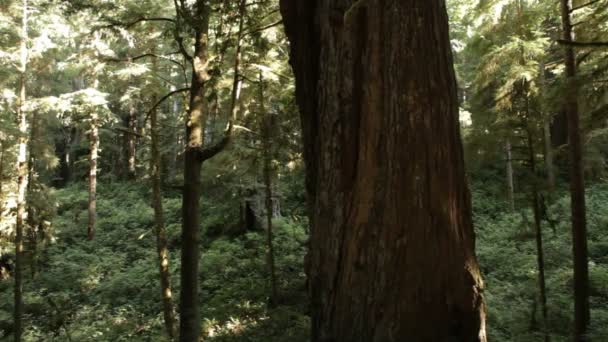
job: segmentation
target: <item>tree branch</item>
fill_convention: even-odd
[[[179,50],[186,60],[192,63],[193,58],[187,51],[183,43],[183,37],[180,36],[181,28],[181,22],[180,18],[185,20],[185,4],[183,0],[178,1],[174,0],[174,4],[176,13],[175,27],[174,34],[174,38],[177,43]]]
[[[113,127],[112,130],[113,130],[125,133],[129,135],[133,135],[139,137],[139,138],[143,138],[143,135],[142,135],[138,133],[123,127]]]
[[[129,58],[112,58],[108,57],[103,59],[104,61],[113,62],[131,62],[148,57],[163,59],[175,64],[183,68],[183,64],[178,61],[177,61],[166,56],[154,54],[155,53],[146,53],[144,54]],[[170,54],[175,54],[181,52],[175,52]]]
[[[170,92],[164,96],[147,112],[145,117],[145,121],[147,121],[152,112],[158,108],[163,102],[175,94],[182,92],[189,91],[191,91],[190,90],[189,86],[188,88],[183,88],[175,90]]]
[[[279,25],[283,23],[283,20],[279,20],[279,21],[272,23],[268,25],[253,29],[247,32],[243,33],[243,37],[256,33],[260,32]]]
[[[125,23],[124,22],[112,21],[110,19],[110,24],[103,26],[101,26],[101,28],[105,28],[122,27],[126,29],[128,29],[137,24],[141,22],[152,21],[170,22],[175,24],[175,20],[170,18],[160,17],[151,17],[149,18],[145,17],[141,17],[131,22]]]
[[[570,41],[559,39],[561,40],[557,40],[558,43],[564,45],[569,45],[575,47],[608,47],[608,42],[588,42]]]
[[[577,10],[584,8],[600,1],[602,0],[592,0],[587,3],[574,7],[570,9],[570,13],[571,13]]]
[[[201,148],[198,155],[201,162],[203,162],[212,158],[220,152],[225,149],[226,146],[230,143],[232,136],[233,125],[232,120],[230,120],[227,128],[222,139],[211,146],[205,148]]]

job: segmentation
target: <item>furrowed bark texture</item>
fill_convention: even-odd
[[[313,341],[485,341],[482,283],[474,251],[474,234],[459,131],[457,97],[444,0],[412,0],[408,1],[282,0],[281,9],[291,46],[291,61],[296,77],[297,98],[301,112],[312,228],[307,268],[311,293]]]

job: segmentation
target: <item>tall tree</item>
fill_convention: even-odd
[[[91,109],[89,120],[90,121],[89,134],[89,188],[88,211],[88,220],[87,237],[89,240],[93,240],[96,230],[97,204],[97,168],[99,145],[99,117],[96,109]],[[94,75],[93,88],[98,90],[98,82],[97,75]]]
[[[585,194],[580,127],[578,104],[578,87],[576,77],[576,58],[573,46],[565,43],[564,50],[564,55],[566,83],[564,90],[564,97],[563,110],[568,118],[568,130],[570,165],[570,183],[573,255],[574,261],[574,296],[575,304],[574,341],[587,341],[586,334],[590,319],[589,296],[589,284]],[[567,43],[572,43],[573,37],[571,18],[572,6],[571,0],[561,0],[562,32],[562,39]]]
[[[506,168],[507,190],[507,196],[509,204],[509,208],[512,212],[515,211],[515,205],[514,182],[514,172],[513,167],[512,148],[511,143],[508,138],[505,144],[506,160]]]
[[[231,123],[223,139],[213,145],[205,148],[204,143],[204,125],[206,118],[207,106],[205,90],[206,83],[209,79],[208,68],[208,57],[210,4],[208,0],[197,0],[191,9],[182,1],[175,1],[179,31],[180,22],[185,21],[194,32],[194,53],[191,57],[183,46],[181,38],[177,39],[182,52],[192,67],[189,105],[187,114],[186,141],[186,149],[184,155],[184,182],[182,198],[182,233],[180,319],[180,342],[198,342],[201,334],[198,293],[198,270],[200,250],[200,202],[201,170],[203,162],[211,158],[224,149],[229,142],[232,128]]]
[[[265,203],[266,225],[267,250],[268,268],[270,276],[271,292],[271,296],[270,301],[271,305],[276,305],[278,300],[278,291],[276,274],[275,269],[275,261],[273,239],[273,203],[272,180],[272,118],[270,113],[267,113],[265,106],[265,89],[263,75],[260,70],[259,81],[259,101],[261,120],[262,143],[263,155],[263,171],[265,190]]]
[[[28,0],[23,0],[22,5],[22,19],[20,49],[19,90],[17,109],[17,118],[19,130],[17,164],[17,206],[15,234],[15,278],[14,301],[14,342],[21,342],[23,328],[23,282],[23,233],[25,222],[26,194],[28,179],[27,151],[28,141],[28,129],[27,114],[25,110],[27,73],[28,51],[27,43],[28,37]]]
[[[544,257],[541,210],[540,196],[537,183],[536,174],[537,170],[536,165],[536,157],[532,129],[529,120],[523,123],[526,133],[528,149],[528,160],[531,176],[531,195],[534,220],[534,226],[537,254],[538,282],[542,316],[543,318],[543,324],[544,342],[550,342],[550,337],[548,327],[548,314],[546,290],[545,264]],[[529,112],[528,101],[526,97],[526,111]],[[525,116],[528,117],[529,113]]]
[[[444,1],[320,0],[281,0],[281,10],[291,47],[291,61],[296,77],[296,94],[301,113],[307,173],[307,188],[311,210],[311,237],[307,268],[312,298],[312,341],[485,341],[485,316],[481,277],[474,251],[474,233],[459,130],[457,92],[448,33],[448,21]]]
[[[152,187],[152,204],[154,212],[154,221],[157,246],[157,251],[159,266],[161,295],[165,325],[169,337],[172,341],[177,338],[176,317],[175,309],[172,297],[171,278],[169,266],[169,253],[164,222],[161,183],[161,174],[162,170],[159,137],[158,112],[156,106],[151,109],[150,114],[151,155],[150,162],[150,168]],[[156,60],[153,60],[153,71],[157,73]],[[156,93],[152,97],[152,103],[156,103]]]

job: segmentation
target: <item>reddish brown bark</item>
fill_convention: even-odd
[[[449,40],[445,1],[412,0],[406,1],[363,0],[354,2],[345,0],[282,0],[281,9],[291,46],[291,61],[296,77],[297,100],[301,110],[312,226],[307,270],[312,295],[312,341],[485,341],[482,283],[474,251],[474,234],[459,131],[456,86]]]

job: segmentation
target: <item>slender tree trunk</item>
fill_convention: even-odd
[[[582,152],[578,106],[578,87],[576,79],[576,66],[575,53],[572,46],[565,44],[565,54],[566,77],[567,85],[564,96],[564,110],[568,117],[568,126],[570,161],[570,185],[574,268],[574,299],[575,303],[574,326],[574,341],[587,341],[586,335],[590,319],[589,296],[589,288],[587,237],[585,200],[585,190],[583,169]],[[563,39],[568,42],[573,40],[572,26],[570,17],[571,9],[571,0],[561,0],[561,8],[563,32]]]
[[[6,143],[1,141],[0,142],[0,214],[1,216],[4,211],[4,207],[3,188],[3,183],[5,178],[4,175],[5,162],[6,154]]]
[[[208,74],[206,69],[207,59],[209,18],[209,4],[204,0],[199,0],[195,5],[197,9],[198,25],[195,40],[195,47],[191,85],[189,109],[188,108],[186,134],[187,138],[184,156],[184,182],[182,202],[182,233],[180,317],[180,342],[198,342],[201,334],[198,285],[199,281],[200,229],[200,187],[202,162],[199,156],[199,150],[203,147],[205,114],[206,109],[204,84],[208,79]]]
[[[230,141],[232,129],[232,120],[223,139],[211,146],[204,148],[204,125],[208,108],[206,100],[205,85],[209,78],[207,67],[208,61],[208,39],[210,4],[208,0],[197,0],[194,6],[193,25],[195,29],[195,43],[194,54],[191,59],[192,65],[192,75],[189,107],[187,117],[186,135],[187,139],[184,157],[184,182],[182,202],[182,238],[180,316],[180,342],[199,342],[201,333],[199,307],[198,278],[198,269],[200,250],[200,191],[201,169],[203,162],[211,158],[224,149]]]
[[[131,180],[136,179],[136,137],[135,133],[137,128],[137,118],[136,109],[131,99],[129,104],[128,123],[127,127],[129,132],[126,133],[127,145],[127,178]]]
[[[265,104],[264,83],[262,74],[260,71],[259,82],[259,97],[262,120],[262,126],[264,162],[264,172],[266,219],[267,251],[268,265],[270,277],[271,289],[271,296],[270,300],[271,306],[278,304],[278,291],[275,267],[273,239],[273,227],[272,223],[273,213],[272,186],[272,119],[270,114],[266,112]]]
[[[26,100],[27,67],[28,55],[27,43],[28,37],[28,0],[23,0],[22,7],[23,5],[22,25],[20,53],[20,73],[19,98],[17,110],[17,116],[19,131],[17,165],[17,209],[15,233],[15,278],[14,301],[14,342],[21,342],[23,327],[22,317],[23,315],[23,285],[22,281],[23,277],[23,233],[25,222],[26,194],[28,179],[27,159],[28,131],[27,115],[24,109]]]
[[[351,0],[281,0],[281,9],[291,48],[291,61],[296,77],[296,96],[301,110],[309,200],[311,211],[311,236],[307,267],[311,293],[312,341],[486,341],[482,281],[475,255],[470,197],[465,176],[463,152],[459,131],[457,89],[448,34],[448,20],[444,1],[413,0],[409,1]]]
[[[169,339],[174,340],[177,336],[175,307],[173,303],[170,277],[169,260],[169,253],[167,245],[167,240],[164,223],[161,187],[161,156],[159,148],[159,139],[158,114],[156,110],[152,110],[150,114],[151,154],[150,168],[151,172],[152,187],[153,197],[152,195],[154,213],[155,229],[157,244],[157,251],[159,264],[161,295],[165,325]],[[157,102],[156,96],[152,96],[152,104]],[[156,62],[153,66],[156,67]]]
[[[541,308],[543,319],[544,342],[549,342],[550,340],[548,329],[548,316],[546,292],[544,255],[542,229],[541,223],[539,191],[538,190],[536,175],[536,164],[532,133],[530,127],[526,127],[530,169],[532,176],[532,199],[535,231],[535,235],[537,252],[537,265],[539,274],[538,276],[539,292]]]
[[[97,164],[99,144],[99,135],[98,128],[99,122],[98,114],[94,108],[90,114],[89,148],[89,189],[88,212],[88,221],[87,236],[88,240],[93,240],[96,229],[96,208],[97,170]],[[94,88],[98,89],[98,81],[95,75]]]
[[[507,156],[506,170],[507,186],[509,207],[511,212],[515,211],[514,185],[514,175],[512,159],[512,147],[510,141],[508,138],[505,144],[506,158]]]
[[[240,84],[241,82],[239,73],[241,60],[242,39],[244,23],[246,6],[246,0],[240,0],[239,11],[239,27],[237,35],[235,58],[233,70],[234,71],[230,105],[231,113],[232,120],[236,122],[238,112],[238,108],[236,104],[240,96]]]
[[[33,112],[31,115],[30,136],[28,144],[29,155],[27,169],[28,167],[28,184],[26,192],[27,212],[28,249],[31,275],[32,279],[36,278],[37,272],[38,248],[37,244],[36,217],[35,210],[30,200],[34,195],[34,186],[36,181],[35,164],[35,141],[38,135],[38,122],[37,113]]]
[[[555,188],[555,175],[553,159],[553,147],[551,143],[551,116],[546,113],[543,113],[543,133],[544,145],[545,165],[547,176],[548,187],[550,192],[554,192]],[[541,61],[539,75],[540,73],[540,90],[541,98],[544,99],[546,86],[546,78],[545,73],[546,73],[544,61]],[[545,101],[542,101],[541,111],[545,112],[544,105]]]
[[[548,187],[550,192],[554,192],[556,184],[555,175],[555,169],[553,159],[553,148],[551,144],[550,118],[545,118],[543,124],[543,131],[545,147],[545,162],[547,177]]]

